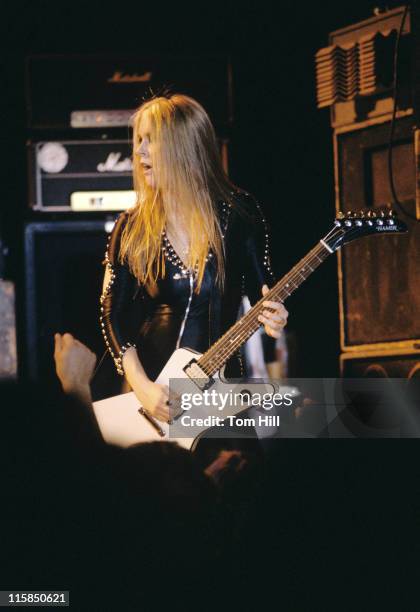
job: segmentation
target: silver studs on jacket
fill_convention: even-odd
[[[261,216],[261,219],[264,226],[265,241],[264,250],[263,264],[267,271],[270,275],[273,281],[274,279],[274,275],[272,271],[271,264],[269,242],[269,238],[268,225],[261,208],[258,202],[255,200],[255,204]],[[245,193],[246,196],[249,196],[249,194]]]
[[[187,268],[174,249],[171,244],[168,238],[165,230],[163,228],[162,233],[162,238],[163,242],[162,251],[164,255],[166,260],[171,262],[173,264],[179,269],[179,273],[175,273],[173,277],[176,281],[182,278],[186,278],[192,274],[193,278],[197,274],[198,270],[198,266],[195,266],[194,270]],[[213,256],[213,254],[210,250],[205,260],[206,264]]]
[[[124,345],[122,345],[121,350],[120,350],[117,358],[114,357],[114,362],[116,366],[117,370],[117,374],[124,375],[124,372],[122,363],[123,357],[125,353],[130,347],[137,348],[135,344],[128,342]]]
[[[223,201],[222,204],[221,226],[222,234],[222,239],[224,239],[226,235],[229,219],[231,211],[232,205]],[[232,194],[233,196],[233,191]]]
[[[107,248],[105,255],[105,259],[104,263],[110,272],[110,279],[103,292],[100,298],[100,310],[101,314],[99,318],[103,337],[106,345],[114,361],[118,374],[123,376],[124,372],[122,362],[123,357],[128,348],[132,347],[136,348],[135,344],[128,342],[122,345],[117,355],[113,351],[106,332],[106,327],[103,319],[104,309],[103,305],[114,283],[116,277],[114,269],[109,259],[109,252],[108,254],[110,240],[111,236],[108,237]]]
[[[196,266],[193,271],[187,268],[172,246],[164,228],[162,231],[162,238],[163,242],[162,251],[166,260],[174,264],[180,271],[176,273],[172,276],[176,280],[188,277],[192,272],[193,277],[195,277],[198,271],[198,267]],[[222,202],[222,207],[221,222],[220,224],[222,233],[221,235],[223,240],[226,234],[231,208],[231,203]],[[213,253],[210,249],[205,260],[206,263],[214,257]]]

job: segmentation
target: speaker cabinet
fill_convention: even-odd
[[[415,352],[404,352],[388,354],[369,352],[363,353],[363,352],[352,354],[347,353],[340,356],[340,371],[342,376],[349,378],[405,378],[409,379],[416,378],[420,378],[420,350]]]
[[[55,379],[53,356],[54,332],[69,332],[84,343],[100,357],[104,351],[104,344],[99,325],[99,297],[101,293],[104,270],[102,263],[106,247],[107,233],[112,229],[113,220],[107,221],[54,221],[38,223],[29,223],[25,228],[25,330],[26,348],[24,358],[24,370],[32,380],[48,380]]]
[[[394,236],[371,236],[346,246],[339,255],[338,264],[340,299],[340,331],[342,351],[378,350],[383,351],[420,348],[420,282],[420,224],[397,209],[398,213],[408,226],[408,234]],[[335,130],[335,151],[337,199],[337,209],[345,212],[367,208],[373,211],[391,202],[387,161],[390,126],[388,122],[362,124],[342,131]],[[397,119],[394,136],[393,151],[394,181],[398,196],[405,210],[415,218],[416,180],[413,122],[411,115]]]

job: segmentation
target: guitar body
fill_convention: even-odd
[[[130,392],[95,402],[93,406],[96,419],[97,419],[102,436],[107,443],[125,447],[142,442],[167,441],[177,442],[180,446],[189,449],[193,446],[194,438],[169,438],[169,425],[160,421],[158,423],[165,435],[161,436],[147,419],[139,413],[140,403],[133,392]],[[182,369],[193,359],[198,359],[201,355],[189,349],[181,348],[175,351],[159,375],[155,382],[169,386],[170,379],[182,379],[188,377]]]
[[[178,443],[181,447],[191,450],[209,428],[208,424],[191,427],[191,437],[179,437],[175,436],[169,425],[156,419],[155,420],[165,435],[161,435],[145,416],[139,412],[141,405],[134,393],[130,392],[95,402],[92,406],[102,435],[106,443],[124,447],[143,442],[157,442],[168,441]],[[197,395],[202,393],[198,386],[189,378],[184,369],[193,359],[198,360],[201,355],[189,349],[181,348],[174,352],[155,382],[169,387],[170,380],[178,385],[182,385],[181,392],[193,393]],[[214,382],[209,390],[213,388],[227,396],[231,394],[242,393],[246,390],[252,394],[257,392],[261,395],[275,393],[275,387],[269,383],[252,383],[222,382],[218,374],[213,374]],[[221,418],[232,415],[237,415],[244,411],[249,409],[249,405],[245,402],[239,406],[225,406],[224,411],[220,412],[214,407],[205,408],[204,412],[194,408],[190,411],[183,413],[196,417],[205,417],[212,414]],[[290,387],[285,387],[281,390],[296,395],[297,389]],[[175,429],[187,432],[189,428],[180,426]],[[270,433],[266,426],[262,435]],[[251,412],[259,409],[251,406]],[[255,431],[258,435],[258,426]]]

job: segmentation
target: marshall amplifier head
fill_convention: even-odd
[[[29,205],[33,210],[43,212],[101,212],[125,210],[135,205],[136,195],[133,188],[132,169],[132,142],[128,139],[109,138],[78,140],[54,138],[50,138],[28,143],[29,183]],[[219,138],[220,155],[224,169],[228,174],[228,140]]]
[[[146,98],[164,91],[183,93],[197,99],[208,112],[219,134],[223,135],[233,120],[232,103],[232,81],[230,64],[226,57],[145,57],[73,56],[43,55],[27,57],[26,65],[27,119],[29,129],[105,128],[127,126],[131,114]]]
[[[39,211],[110,211],[125,210],[135,204],[135,195],[132,179],[132,159],[131,142],[127,140],[52,140],[28,143],[30,187],[30,207]]]

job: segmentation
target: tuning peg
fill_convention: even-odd
[[[367,213],[367,217],[372,218],[376,218],[376,212],[375,212],[371,210],[370,209]]]
[[[359,213],[359,215],[361,219],[365,218],[365,212],[366,211],[362,210]]]
[[[344,214],[342,211],[339,211],[337,214],[337,219],[343,219],[345,215]]]
[[[384,217],[391,217],[395,216],[395,212],[391,207],[391,203],[388,203],[382,207],[381,212],[381,216]]]
[[[354,217],[354,213],[353,211],[349,211],[346,213],[346,217],[348,218],[352,218]]]
[[[380,213],[379,212],[381,218],[383,218],[387,215],[386,214],[384,210],[381,210]]]

